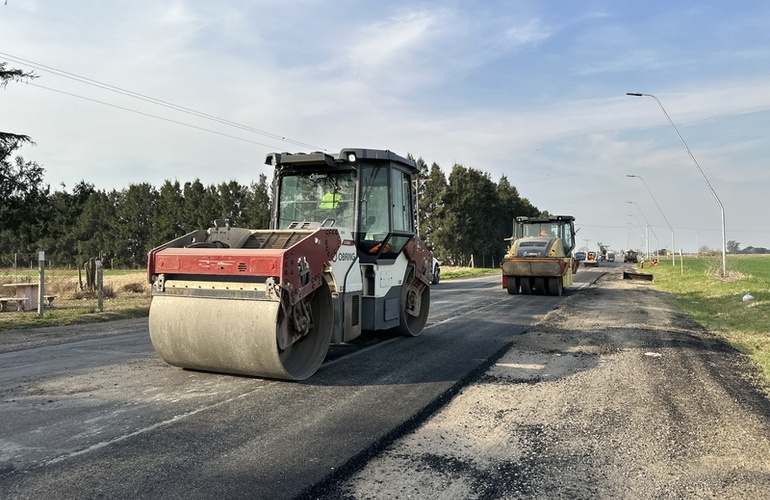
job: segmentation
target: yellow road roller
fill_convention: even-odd
[[[562,295],[563,289],[572,284],[572,278],[579,265],[579,261],[573,258],[572,252],[575,246],[576,231],[574,225],[574,217],[570,215],[556,215],[545,217],[533,217],[519,216],[514,219],[513,227],[512,244],[501,265],[502,273],[502,284],[509,294],[519,294]]]

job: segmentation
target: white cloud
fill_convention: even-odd
[[[361,28],[347,47],[346,59],[354,66],[361,66],[371,69],[383,69],[392,70],[400,64],[411,59],[415,51],[424,45],[425,41],[430,35],[431,28],[436,27],[437,21],[435,15],[422,11],[404,13],[399,16]]]
[[[504,33],[505,37],[514,47],[525,46],[534,46],[548,39],[552,34],[552,30],[542,24],[541,20],[531,19],[520,24],[509,27]]]

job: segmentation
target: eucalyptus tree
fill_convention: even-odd
[[[266,174],[260,174],[258,181],[250,184],[246,194],[243,215],[244,219],[243,226],[254,229],[265,229],[269,227],[270,220],[271,200],[271,194]]]
[[[184,199],[179,181],[165,180],[158,193],[158,196],[151,234],[151,243],[153,247],[161,244],[183,235],[187,232],[183,227],[184,215]]]
[[[210,227],[216,215],[212,215],[213,209],[212,196],[209,189],[204,186],[198,178],[191,182],[185,182],[182,193],[183,197],[182,219],[181,223],[184,233],[198,229]]]
[[[115,226],[115,199],[117,199],[117,192],[111,197],[103,190],[93,190],[84,201],[79,215],[72,229],[75,235],[77,251],[77,264],[81,265],[90,258],[102,257],[105,266],[111,264],[117,247],[118,247],[116,237],[113,233]]]
[[[215,218],[229,220],[232,225],[243,227],[245,220],[244,214],[248,188],[241,185],[236,180],[232,180],[227,183],[223,182],[216,186],[216,193]]]
[[[495,186],[488,173],[455,163],[449,177],[449,182],[443,198],[444,207],[440,227],[436,234],[437,243],[447,252],[454,263],[469,264],[472,255],[474,266],[492,265],[497,258],[494,226],[499,217],[499,203]]]
[[[442,225],[442,221],[444,216],[444,196],[447,190],[448,183],[445,175],[438,164],[433,162],[424,180],[419,204],[420,222],[420,230],[421,236],[434,254],[441,259],[446,255],[446,249],[442,247],[440,240],[436,238],[437,232]]]
[[[116,241],[115,260],[117,265],[132,268],[138,268],[146,265],[146,258],[148,250],[152,247],[151,236],[158,194],[157,190],[151,185],[147,183],[133,184],[118,193],[115,210],[115,223],[112,232]]]
[[[503,175],[498,182],[497,187],[497,196],[499,200],[500,214],[496,230],[496,239],[500,242],[498,252],[501,255],[506,252],[510,245],[505,239],[512,236],[514,218],[518,216],[523,216],[534,217],[540,214],[539,210],[531,204],[527,198],[521,198],[517,188],[510,183],[507,176]]]
[[[56,265],[76,265],[80,262],[78,249],[79,240],[83,235],[77,231],[77,223],[85,205],[88,199],[95,190],[94,185],[81,180],[73,189],[71,193],[67,191],[66,186],[62,183],[62,189],[55,191],[47,196],[46,203],[42,204],[39,213],[39,223],[42,227],[41,235],[37,242],[40,249],[45,250],[49,260]]]

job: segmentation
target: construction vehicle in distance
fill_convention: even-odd
[[[606,261],[607,259],[608,247],[600,242],[598,242],[597,245],[599,251],[598,252],[597,259],[599,262]]]
[[[536,294],[561,296],[564,288],[572,284],[573,276],[579,265],[579,261],[573,258],[572,252],[575,246],[575,238],[574,217],[569,215],[532,218],[523,216],[516,217],[513,226],[512,244],[502,263],[502,286],[511,294]]]
[[[153,285],[148,328],[155,351],[169,364],[191,369],[290,380],[303,380],[313,375],[324,361],[330,344],[349,342],[366,331],[389,330],[407,336],[418,336],[425,326],[429,310],[432,254],[415,233],[413,178],[419,171],[415,163],[388,150],[344,149],[335,155],[324,153],[269,153],[265,162],[274,168],[273,197],[270,230],[237,228],[225,223],[216,223],[213,228],[197,230],[151,250],[148,255],[148,278]]]
[[[627,250],[624,254],[623,262],[626,263],[637,263],[638,261],[638,252],[634,250]]]
[[[587,258],[583,261],[583,265],[586,267],[597,267],[599,263],[597,259],[597,253],[592,251],[587,253]]]
[[[440,279],[440,262],[434,257],[433,256],[432,263],[432,279],[431,284],[435,285],[439,283]]]

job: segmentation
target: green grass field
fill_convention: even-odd
[[[704,258],[685,257],[681,262],[677,259],[676,267],[672,266],[670,260],[661,261],[658,266],[643,270],[653,274],[656,288],[671,294],[680,308],[698,322],[730,342],[735,348],[748,355],[763,371],[766,379],[770,380],[770,304],[770,256],[748,256],[728,256],[727,277],[721,277],[721,256]],[[743,301],[747,294],[754,298]]]

